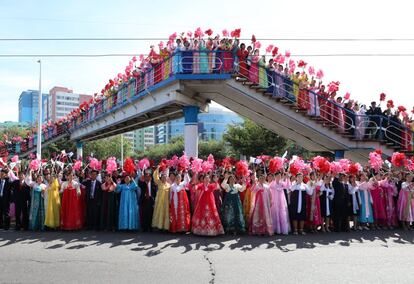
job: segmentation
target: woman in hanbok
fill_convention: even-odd
[[[364,228],[369,228],[374,221],[374,218],[372,204],[373,202],[370,190],[370,184],[365,173],[362,173],[360,177],[360,181],[358,184],[358,188],[360,196],[360,207],[358,220],[359,224],[364,226]]]
[[[202,178],[203,182],[197,185],[197,190],[201,190],[200,196],[195,209],[192,219],[192,233],[196,235],[209,236],[216,236],[225,233],[220,219],[218,210],[216,207],[216,205],[213,191],[216,190],[216,184],[210,184],[210,178],[207,174]]]
[[[53,229],[58,228],[60,225],[60,218],[61,202],[59,192],[59,182],[55,175],[53,174],[51,175],[50,176],[50,180],[48,181],[49,185],[47,191],[48,198],[47,199],[48,204],[45,216],[45,226],[46,226]]]
[[[300,90],[300,85],[299,85],[301,80],[300,76],[300,72],[296,72],[292,77],[291,79],[293,83],[293,90],[294,102],[296,102],[298,103],[299,92]]]
[[[181,173],[176,174],[174,181],[171,185],[170,194],[170,208],[169,206],[170,224],[169,231],[173,233],[182,232],[188,232],[190,229],[190,223],[191,219],[190,210],[190,206],[188,198],[186,191],[187,186],[190,180],[188,173],[186,172],[184,175],[184,180],[182,182]]]
[[[199,42],[197,39],[193,39],[191,46],[191,48],[193,51],[193,68],[192,72],[195,74],[199,74],[200,72],[200,61],[199,46]]]
[[[321,230],[323,233],[328,232],[330,232],[330,223],[333,210],[332,203],[332,202],[334,195],[334,190],[332,184],[332,180],[331,176],[327,175],[323,178],[323,182],[320,188],[320,195],[319,200],[320,198],[321,215],[323,222]]]
[[[118,184],[115,190],[118,193],[120,193],[119,218],[118,223],[118,230],[140,230],[140,222],[138,208],[138,200],[141,193],[141,189],[137,185],[135,181],[126,173],[124,180],[125,184]]]
[[[76,230],[81,229],[83,225],[82,220],[83,212],[81,212],[82,208],[81,203],[81,192],[79,183],[73,179],[73,173],[68,171],[67,176],[67,180],[61,184],[61,188],[59,192],[62,196],[61,202],[60,227],[63,230]]]
[[[381,188],[379,183],[380,179],[380,174],[378,173],[373,177],[371,178],[370,183],[371,185],[370,190],[373,201],[374,222],[374,226],[378,229],[380,224],[382,226],[386,224],[386,211],[385,207],[386,205],[385,196],[382,186]]]
[[[246,188],[246,184],[244,180],[242,184],[235,184],[235,177],[226,173],[224,179],[221,185],[225,192],[224,199],[222,206],[222,220],[224,229],[226,233],[245,233],[246,229],[245,222],[243,214],[242,205],[240,198],[239,192],[243,192]]]
[[[266,69],[266,61],[265,56],[261,56],[261,57],[258,63],[259,73],[259,86],[266,89],[269,87],[267,70]]]
[[[182,44],[181,39],[177,39],[175,48],[173,47],[172,46],[173,51],[172,56],[172,69],[174,74],[177,74],[182,73],[183,69],[182,68],[182,51],[184,50],[184,46]]]
[[[318,93],[318,101],[320,108],[320,115],[323,120],[327,122],[329,122],[331,119],[331,115],[329,105],[329,94],[325,91],[325,87],[324,85],[320,85],[319,88],[317,95]]]
[[[119,214],[117,210],[117,204],[118,199],[115,191],[117,186],[113,180],[111,174],[106,174],[104,184],[103,182],[101,186],[102,192],[102,197],[100,225],[102,229],[110,231],[114,231],[117,227],[117,222]]]
[[[414,223],[414,189],[413,176],[414,175],[410,174],[406,176],[406,181],[402,183],[401,189],[399,195],[397,208],[398,212],[398,218],[402,223],[404,230],[410,230],[411,228],[410,226],[413,221]]]
[[[309,85],[308,78],[306,72],[299,77],[299,85],[298,104],[298,108],[309,111],[308,110],[310,109],[308,85]]]
[[[288,205],[284,191],[291,186],[288,176],[283,179],[281,173],[277,172],[274,179],[270,181],[269,187],[271,195],[271,211],[273,230],[276,234],[282,234],[287,235],[290,231],[290,225]]]
[[[394,197],[398,195],[398,191],[396,186],[395,184],[390,177],[388,173],[385,178],[381,181],[380,182],[380,186],[382,189],[385,196],[386,206],[385,204],[386,212],[386,225],[387,225],[389,229],[393,229],[397,224],[396,207],[394,201]]]
[[[258,181],[255,180],[252,186],[252,194],[253,194],[249,225],[249,234],[254,235],[267,235],[271,236],[274,234],[271,213],[271,199],[269,185],[265,182],[266,178],[264,174],[261,174]]]
[[[363,140],[365,135],[365,131],[368,124],[368,120],[366,115],[365,113],[365,109],[361,108],[360,108],[358,104],[355,104],[354,106],[355,118],[355,138],[358,140]]]
[[[170,74],[170,72],[171,66],[170,68],[171,61],[170,54],[166,46],[165,48],[160,49],[160,57],[162,69],[162,79],[160,80],[165,80],[169,78]]]
[[[292,221],[293,229],[293,234],[296,235],[298,234],[305,235],[304,229],[304,223],[306,219],[306,195],[312,195],[312,189],[308,185],[303,182],[303,176],[301,172],[296,175],[296,182],[291,186],[290,191],[290,217]]]
[[[283,69],[283,65],[279,64],[278,67],[279,68],[275,68],[274,79],[275,87],[274,85],[273,92],[273,97],[276,98],[282,98],[286,97],[286,86],[284,82],[285,78],[284,79]]]
[[[199,47],[199,73],[205,74],[203,73],[209,73],[209,64],[208,59],[207,48],[204,40],[200,40]]]
[[[307,195],[306,198],[307,217],[306,224],[310,229],[311,233],[316,233],[318,227],[322,225],[323,221],[322,221],[320,201],[319,197],[320,195],[321,181],[317,179],[315,172],[311,172],[309,177],[310,178],[307,184],[312,191],[312,195]]]
[[[153,215],[152,222],[152,227],[159,230],[165,230],[165,231],[169,230],[170,226],[169,206],[170,204],[170,192],[171,184],[167,180],[167,173],[163,172],[160,178],[159,167],[153,173],[154,181],[158,188],[157,193],[155,200]]]
[[[189,41],[185,41],[184,44],[184,48],[181,53],[182,59],[181,57],[182,67],[182,72],[185,74],[189,74],[193,73],[193,50]]]
[[[219,211],[219,215],[221,213],[220,211],[222,207],[223,199],[223,192],[220,186],[218,174],[213,174],[211,177],[211,182],[209,186],[212,188],[214,188],[213,192],[215,200],[217,210]],[[221,219],[221,214],[220,217]]]
[[[250,63],[249,76],[249,81],[255,84],[259,84],[259,61],[261,57],[259,55],[259,50],[257,49],[255,50]]]
[[[246,183],[246,190],[244,191],[243,206],[243,210],[245,221],[246,226],[249,226],[250,214],[251,205],[252,199],[252,182],[254,174],[252,173]]]
[[[242,78],[246,78],[247,79],[249,75],[249,71],[247,67],[247,62],[248,52],[244,43],[241,43],[239,49],[237,49],[236,55],[238,59],[238,71]]]
[[[266,88],[266,93],[273,94],[275,91],[276,73],[274,62],[274,60],[270,58],[268,66],[264,69],[266,69],[266,75],[268,82]]]
[[[308,115],[312,116],[316,116],[319,117],[320,115],[320,109],[318,95],[317,97],[316,93],[319,88],[316,85],[316,80],[312,78],[312,80],[309,86],[308,94],[309,98],[309,102]]]
[[[43,182],[43,177],[39,174],[35,179],[34,183],[31,178],[32,172],[30,172],[25,181],[28,186],[31,187],[31,198],[29,216],[29,230],[44,230],[45,215],[44,200],[44,195],[46,191],[47,187]]]
[[[338,97],[335,104],[333,104],[333,121],[335,125],[339,130],[341,132],[345,132],[345,116],[344,105],[342,99],[342,97]]]
[[[198,190],[199,178],[197,173],[194,173],[191,180],[188,184],[186,189],[190,194],[190,199],[189,197],[190,204],[191,214],[194,214],[194,212],[200,196],[202,191]]]
[[[233,47],[232,40],[230,39],[226,39],[224,42],[222,54],[223,62],[223,72],[226,73],[232,72],[233,70],[234,61],[233,56]]]
[[[358,224],[358,219],[360,208],[361,207],[359,207],[361,203],[358,185],[356,181],[356,177],[354,175],[350,175],[352,176],[349,176],[348,188],[348,192],[351,197],[351,200],[352,204],[350,208],[350,212],[351,211],[349,215],[351,216],[353,224],[353,230],[356,230],[361,227]]]

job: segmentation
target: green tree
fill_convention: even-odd
[[[224,136],[224,141],[229,144],[233,152],[237,155],[256,156],[264,154],[273,155],[281,155],[285,150],[287,140],[277,134],[258,125],[249,119],[245,119],[243,123],[229,126],[227,132]]]
[[[147,157],[154,160],[158,162],[163,158],[170,158],[174,155],[181,156],[184,150],[184,141],[183,137],[176,137],[171,139],[169,144],[161,144],[155,145],[144,151],[136,153],[139,158]],[[199,157],[203,159],[207,158],[209,154],[213,154],[216,159],[221,159],[229,155],[230,151],[223,141],[199,141]]]
[[[277,134],[259,125],[248,119],[245,119],[244,122],[236,125],[230,125],[227,132],[224,136],[224,141],[229,144],[232,152],[238,156],[242,155],[251,156],[256,156],[264,154],[269,155],[281,155],[288,150],[289,156],[296,155],[302,156],[306,158],[310,153],[293,142],[284,138]]]
[[[109,157],[113,156],[120,160],[121,156],[121,135],[111,137],[102,139],[94,141],[89,141],[84,143],[83,150],[83,156],[85,157],[93,155],[96,159],[105,159]],[[124,157],[127,157],[133,155],[132,144],[129,140],[124,138]]]

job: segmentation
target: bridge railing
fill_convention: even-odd
[[[388,117],[381,115],[369,115],[356,113],[355,111],[347,108],[343,105],[328,98],[316,92],[316,87],[311,88],[301,85],[299,77],[295,81],[286,75],[267,69],[267,77],[274,80],[267,79],[269,87],[265,91],[276,98],[287,102],[291,105],[295,105],[298,111],[303,110],[307,112],[308,116],[321,118],[326,124],[326,126],[334,126],[342,134],[347,134],[352,138],[356,140],[375,140],[384,141],[397,147],[403,150],[410,151],[414,149],[413,131],[404,125],[397,119]],[[239,66],[236,70],[239,76],[252,83],[262,85],[249,73],[251,68]]]
[[[47,141],[79,128],[126,105],[147,94],[153,90],[175,79],[174,76],[180,74],[234,74],[256,86],[263,91],[270,93],[275,97],[296,105],[298,110],[306,110],[309,116],[319,117],[329,126],[335,126],[339,132],[350,135],[353,139],[362,140],[371,139],[384,140],[405,150],[413,150],[413,132],[396,120],[392,120],[384,116],[371,116],[356,114],[352,111],[309,88],[294,80],[288,76],[266,68],[264,60],[240,60],[236,55],[236,50],[228,51],[211,51],[202,49],[190,51],[177,51],[161,60],[147,63],[136,76],[118,86],[111,94],[97,101],[86,109],[82,110],[79,116],[70,120],[55,131],[44,130],[42,140]],[[12,146],[0,145],[0,153],[13,151],[21,153],[35,148],[37,140],[36,134],[20,143],[11,143]]]

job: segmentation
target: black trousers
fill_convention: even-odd
[[[335,212],[333,215],[333,219],[334,227],[335,231],[340,232],[348,231],[349,230],[349,226],[348,215],[347,216],[345,209],[344,212]]]
[[[9,212],[10,208],[10,202],[3,197],[1,197],[0,200],[0,228],[2,228],[6,230],[8,230],[10,226],[10,216]]]
[[[22,228],[26,230],[28,229],[29,219],[29,207],[27,202],[21,201],[19,202],[15,202],[15,207],[16,225],[16,229],[20,229]]]

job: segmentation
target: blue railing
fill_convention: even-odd
[[[147,64],[140,75],[117,87],[112,95],[104,98],[84,111],[76,118],[58,127],[52,127],[43,132],[42,140],[47,141],[69,133],[74,130],[82,127],[146,95],[151,91],[175,80],[179,74],[214,75],[234,75],[238,76],[237,80],[249,82],[276,98],[284,101],[294,106],[299,110],[305,110],[309,116],[318,117],[329,126],[335,126],[342,134],[348,134],[352,139],[363,140],[370,139],[386,141],[402,149],[413,150],[413,132],[399,122],[384,116],[378,116],[358,115],[341,105],[292,80],[289,75],[285,75],[265,68],[264,61],[239,60],[235,51],[217,51],[199,50],[197,51],[178,51],[156,64]],[[10,143],[0,148],[0,154],[5,151],[19,153],[29,151],[35,147],[37,137],[35,135],[19,143]]]

